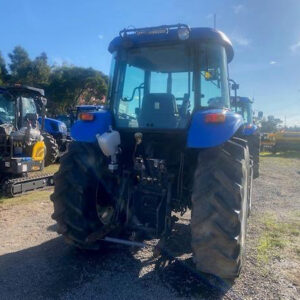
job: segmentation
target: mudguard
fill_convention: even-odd
[[[248,136],[255,135],[258,131],[258,127],[256,125],[252,124],[248,125],[246,125],[243,130],[243,135]]]
[[[207,110],[199,111],[194,114],[192,118],[190,127],[188,131],[187,144],[187,148],[205,148],[214,147],[220,145],[230,139],[236,132],[244,123],[242,116],[238,114],[231,111],[225,111],[221,109],[209,109]],[[209,123],[205,122],[205,116],[209,114],[219,114],[224,112],[225,118],[224,122],[218,123]]]
[[[111,112],[104,110],[98,110],[100,111],[89,112],[89,113],[94,115],[94,119],[91,121],[85,121],[79,120],[75,122],[71,129],[71,136],[75,141],[86,142],[92,143],[97,141],[96,136],[96,134],[102,134],[107,131],[112,124]]]

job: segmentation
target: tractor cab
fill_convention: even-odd
[[[236,95],[233,97],[231,97],[231,106],[234,111],[238,114],[242,116],[244,123],[242,134],[243,139],[247,140],[248,145],[250,154],[253,161],[253,177],[254,179],[259,177],[259,162],[260,142],[261,144],[260,138],[260,134],[258,126],[254,123],[253,118],[254,111],[252,106],[254,101],[247,97],[241,97]],[[234,85],[238,86],[235,82]]]
[[[111,128],[119,132],[122,140],[127,140],[128,134],[145,133],[144,137],[157,134],[164,139],[177,140],[181,137],[180,144],[192,148],[205,148],[219,145],[230,138],[243,124],[241,116],[230,110],[230,97],[227,65],[233,58],[233,49],[231,43],[224,33],[210,28],[192,28],[183,24],[136,29],[125,29],[120,32],[118,37],[112,40],[109,46],[109,50],[112,54],[112,63],[109,79],[110,85],[108,97],[109,109],[96,111],[80,115],[79,120],[72,126],[71,133],[72,138],[77,141],[96,142],[96,134],[100,135],[106,132]]]
[[[113,55],[113,59],[110,80],[112,84],[110,90],[110,101],[116,128],[120,129],[159,130],[174,130],[185,129],[188,125],[192,115],[196,111],[211,108],[210,99],[218,97],[220,100],[216,108],[230,108],[229,97],[227,63],[232,59],[233,53],[229,40],[222,33],[206,28],[196,28],[190,29],[187,25],[164,26],[157,28],[123,30],[118,37],[111,42],[109,49]]]
[[[0,88],[0,124],[10,124],[16,129],[20,129],[23,127],[27,126],[29,121],[34,128],[38,119],[38,114],[42,114],[42,112],[46,104],[46,98],[44,98],[44,91],[39,89],[29,87],[21,86],[16,85],[11,87],[5,88]]]
[[[232,106],[236,111],[239,114],[243,117],[244,121],[247,125],[253,124],[253,109],[252,104],[253,106],[253,101],[248,97],[241,97],[237,96],[239,97],[231,97],[231,104]]]
[[[3,124],[14,124],[15,122],[15,103],[9,96],[2,92],[0,92],[0,125]]]

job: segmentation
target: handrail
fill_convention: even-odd
[[[161,33],[162,29],[163,30],[169,31],[167,30],[172,29],[177,28],[175,29],[183,28],[187,28],[190,32],[190,28],[187,24],[183,24],[179,23],[178,24],[170,25],[162,25],[153,27],[135,28],[125,28],[119,32],[119,36],[122,38],[126,37],[128,34],[129,33],[134,34],[153,33],[151,32],[155,33],[156,32]]]

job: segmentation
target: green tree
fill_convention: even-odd
[[[1,51],[0,53],[0,83],[1,85],[6,83],[9,77],[8,71],[6,67],[6,63],[3,57]]]
[[[51,70],[50,66],[48,64],[47,60],[48,60],[47,56],[45,52],[42,52],[40,56],[36,57],[30,64],[30,70],[28,75],[28,79],[30,82],[30,84],[35,85],[44,86],[48,84]]]
[[[54,113],[66,112],[68,108],[73,108],[81,102],[89,103],[91,102],[95,103],[100,102],[107,92],[107,79],[104,74],[91,68],[86,68],[71,66],[63,66],[54,69],[50,76],[50,83],[46,91],[49,99],[49,109]]]
[[[50,66],[48,64],[47,60],[47,56],[45,52],[42,52],[40,56],[36,57],[33,61],[30,59],[28,54],[25,49],[19,46],[16,46],[13,51],[8,55],[11,61],[10,65],[11,75],[11,83],[18,83],[37,86],[41,87],[45,87],[48,83],[51,70]]]
[[[272,132],[276,132],[280,127],[280,125],[284,122],[280,119],[275,117],[271,115],[266,118],[268,119],[264,118],[261,122],[261,131],[264,132],[268,133]]]
[[[32,61],[25,49],[17,45],[9,55],[10,61],[9,67],[10,69],[10,75],[5,67],[4,70],[10,77],[9,83],[19,83],[44,88],[46,92],[46,95],[49,100],[49,110],[55,113],[62,112],[66,112],[68,108],[72,108],[78,104],[85,103],[91,103],[96,104],[101,102],[105,97],[107,90],[108,78],[102,73],[91,68],[85,68],[73,66],[64,66],[52,68],[48,65],[48,58],[44,51]],[[5,65],[4,59],[2,65]],[[1,66],[1,58],[0,65]]]
[[[11,62],[9,65],[11,72],[12,77],[11,80],[14,83],[19,82],[17,83],[28,84],[30,80],[29,78],[30,72],[30,67],[31,61],[28,54],[26,50],[20,46],[16,46],[13,50],[12,53],[9,53],[9,57]]]

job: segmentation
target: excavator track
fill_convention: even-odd
[[[44,175],[36,176],[29,176],[12,179],[7,179],[9,180],[4,181],[1,191],[1,195],[8,197],[12,197],[16,196],[32,191],[39,189],[43,189],[54,185],[53,174],[42,174]]]

